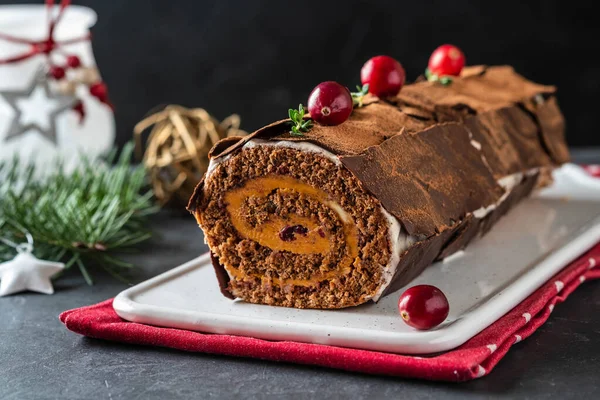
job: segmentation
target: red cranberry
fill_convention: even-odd
[[[98,82],[90,86],[89,90],[91,95],[97,98],[102,102],[105,102],[107,99],[108,93],[106,85],[102,82]]]
[[[449,311],[449,304],[447,298],[440,289],[430,285],[418,285],[408,289],[400,296],[398,304],[400,315],[407,324],[417,329],[424,330],[430,329],[439,325],[447,318]]]
[[[459,76],[465,64],[465,57],[462,51],[458,47],[448,44],[444,44],[436,49],[431,55],[429,61],[428,66],[430,73],[439,76]]]
[[[78,56],[72,55],[70,56],[68,56],[66,60],[67,65],[71,68],[77,68],[81,66],[81,62]]]
[[[286,241],[291,241],[296,240],[295,234],[300,234],[305,236],[308,232],[307,228],[301,225],[295,225],[293,226],[287,226],[282,229],[279,233],[279,236],[281,240]]]
[[[353,109],[353,103],[351,95],[347,88],[334,81],[329,81],[321,83],[315,87],[309,96],[308,103],[308,111],[310,112],[311,118],[321,124],[333,126],[341,124],[348,119]]]
[[[379,97],[385,97],[394,96],[398,94],[405,82],[406,76],[405,71],[401,64],[392,57],[381,55],[369,59],[363,66],[361,70],[361,81],[363,85],[369,84],[369,92]]]
[[[65,70],[63,67],[57,66],[51,66],[49,72],[52,77],[57,80],[60,80],[64,78],[66,74],[65,75]]]

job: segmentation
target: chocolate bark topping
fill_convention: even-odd
[[[341,157],[342,163],[358,177],[366,188],[400,221],[408,234],[423,238],[431,236],[444,230],[454,222],[461,220],[469,213],[486,204],[492,204],[499,200],[504,191],[498,184],[482,160],[480,152],[470,142],[469,133],[462,125],[455,123],[447,123],[434,126],[416,134],[407,134],[397,135],[377,146],[370,147],[359,155]]]
[[[317,124],[301,137],[290,136],[290,120],[277,121],[243,138],[229,138],[217,143],[210,153],[211,158],[218,160],[239,151],[247,142],[255,138],[277,141],[303,141],[313,143],[337,155],[342,163],[358,180],[361,186],[372,194],[384,208],[398,219],[407,233],[416,237],[418,241],[409,247],[401,256],[393,277],[383,294],[390,293],[408,283],[434,261],[463,248],[475,237],[488,231],[498,219],[529,194],[538,185],[546,183],[549,171],[554,167],[568,161],[569,156],[564,136],[564,121],[554,97],[555,88],[529,82],[507,66],[493,67],[477,66],[468,68],[448,86],[422,80],[404,87],[397,97],[381,100],[369,95],[363,107],[354,110],[349,120],[338,126],[326,127]],[[498,185],[498,179],[521,172],[524,178],[505,196],[505,189]],[[217,259],[212,258],[222,291],[228,297],[228,275]],[[204,177],[189,202],[188,209],[194,213],[204,196]],[[474,218],[473,211],[489,207],[489,213],[482,218]]]
[[[227,272],[223,266],[219,263],[218,256],[217,258],[211,250],[210,254],[212,263],[215,268],[216,275],[219,285],[221,293],[226,297],[230,299],[234,299],[235,298],[228,289],[228,285],[230,278]]]

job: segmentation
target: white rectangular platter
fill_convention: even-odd
[[[114,301],[114,307],[119,316],[127,320],[147,324],[222,334],[240,335],[272,340],[288,340],[408,354],[422,354],[444,351],[457,347],[491,324],[519,303],[573,260],[600,241],[600,182],[575,165],[566,165],[555,173],[555,184],[536,196],[523,202],[502,219],[486,236],[471,244],[464,252],[437,263],[426,269],[410,286],[427,283],[439,287],[449,298],[450,314],[446,321],[434,330],[417,331],[404,324],[397,311],[397,301],[401,291],[389,295],[378,302],[341,310],[303,310],[251,304],[230,300],[222,296],[207,254],[120,293]]]

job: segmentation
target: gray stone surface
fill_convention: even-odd
[[[571,296],[566,303],[558,305],[547,323],[531,337],[515,346],[488,377],[462,384],[445,384],[359,374],[313,367],[183,352],[173,350],[120,344],[85,338],[67,331],[58,319],[59,313],[65,310],[98,302],[114,296],[128,286],[100,273],[96,274],[96,285],[89,288],[73,270],[55,283],[56,293],[51,296],[28,293],[0,298],[0,399],[173,399],[196,398],[351,398],[355,399],[402,398],[480,398],[495,397],[518,398],[600,398],[599,374],[600,358],[600,281],[587,282]],[[187,261],[205,251],[201,233],[190,216],[162,213],[154,219],[155,237],[140,253],[129,256],[140,268],[132,281],[139,282]]]

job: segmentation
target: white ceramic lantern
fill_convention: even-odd
[[[109,150],[113,146],[115,131],[114,115],[111,108],[90,94],[90,84],[100,80],[95,61],[90,40],[75,40],[89,35],[89,29],[97,19],[96,12],[86,7],[68,6],[55,27],[53,37],[56,43],[73,40],[74,43],[61,45],[48,54],[40,53],[7,64],[6,60],[17,58],[33,49],[29,41],[42,41],[49,37],[49,14],[58,15],[59,7],[48,8],[43,5],[0,5],[0,60],[4,60],[0,65],[0,162],[12,159],[16,154],[24,162],[32,162],[44,168],[60,156],[68,167],[76,166],[81,152],[94,157]],[[49,65],[66,66],[68,55],[75,55],[81,62],[81,67],[65,68],[66,74],[61,80],[48,75]],[[80,101],[85,113],[83,119],[73,108]]]

